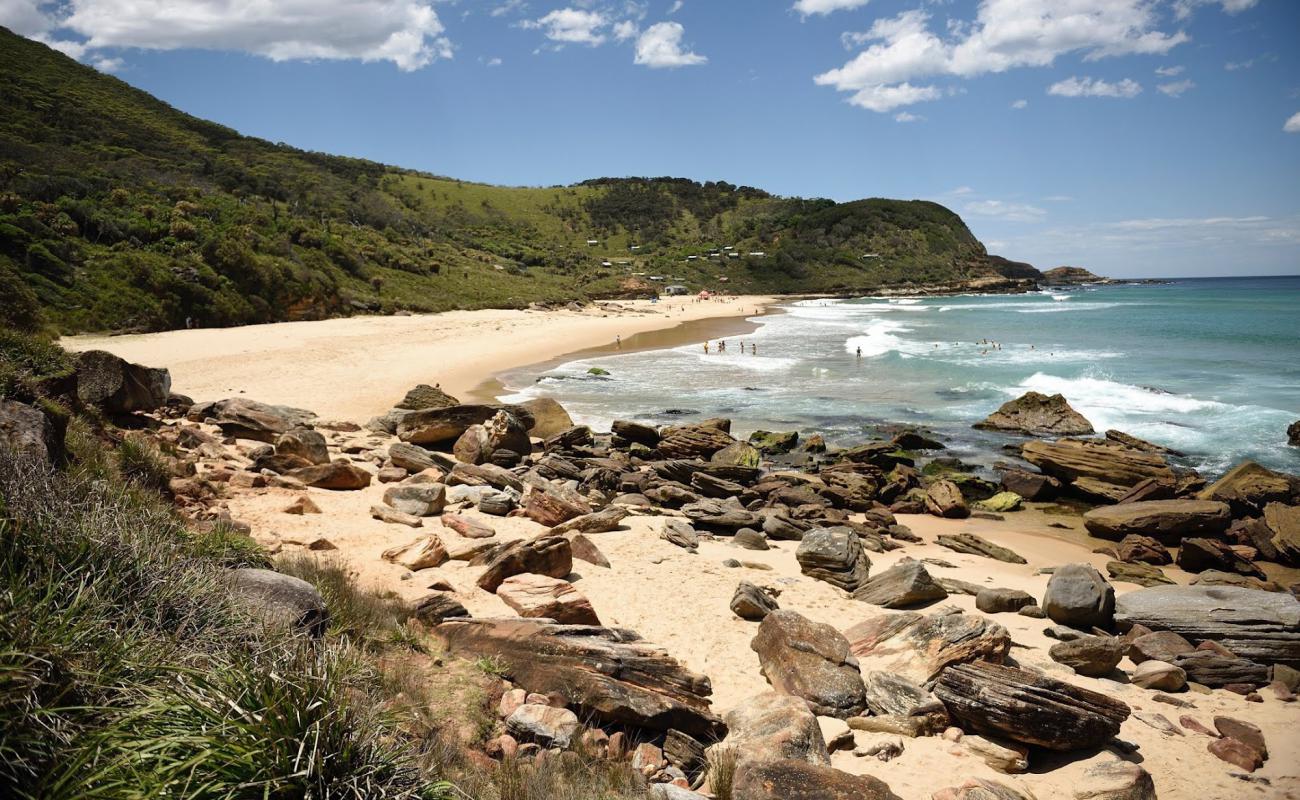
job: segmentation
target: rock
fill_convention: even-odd
[[[949,787],[942,789],[931,795],[931,800],[1035,800],[1032,794],[1027,794],[1000,783],[978,778],[970,778],[959,786]]]
[[[1263,520],[1272,536],[1269,543],[1278,556],[1278,561],[1295,566],[1300,566],[1300,505],[1287,505],[1277,502],[1270,502],[1265,506]]]
[[[962,532],[955,534],[941,534],[936,539],[936,544],[961,553],[983,556],[1008,563],[1021,564],[1027,563],[1025,559],[1010,549],[995,544],[975,534]]]
[[[591,513],[591,508],[579,499],[565,496],[554,489],[533,487],[524,501],[523,509],[526,516],[544,526],[553,527],[581,516]]]
[[[1291,423],[1287,428],[1288,445],[1300,447],[1300,420]]]
[[[1087,768],[1083,774],[1082,779],[1076,782],[1073,794],[1074,800],[1157,800],[1157,795],[1152,777],[1147,771],[1137,764],[1117,759],[1096,764]]]
[[[738,586],[730,603],[730,610],[740,618],[753,621],[758,621],[764,619],[770,612],[780,609],[777,601],[767,592],[751,583],[742,581]]]
[[[1208,751],[1220,759],[1240,768],[1248,773],[1252,773],[1263,766],[1264,759],[1262,754],[1244,742],[1231,738],[1219,738],[1211,741],[1207,747]]]
[[[676,546],[692,551],[698,550],[699,538],[694,528],[688,523],[679,519],[667,519],[664,524],[660,538]]]
[[[1153,565],[1166,565],[1172,563],[1172,557],[1168,550],[1155,538],[1138,534],[1128,534],[1123,537],[1116,548],[1116,555],[1121,562],[1142,563]]]
[[[648,790],[648,797],[652,800],[709,800],[705,796],[671,783],[657,783],[650,786]]]
[[[1238,553],[1231,547],[1222,541],[1203,538],[1188,538],[1183,541],[1176,560],[1179,567],[1189,573],[1198,573],[1210,570],[1247,575],[1261,579],[1266,577],[1262,570]]]
[[[923,614],[911,612],[882,614],[859,623],[845,632],[854,655],[870,669],[896,673],[920,685],[930,682],[948,665],[980,660],[1002,663],[1010,647],[1010,636],[1006,628],[982,616],[973,614]]]
[[[538,693],[557,692],[570,699],[571,705],[582,717],[598,723],[621,724],[662,732],[675,729],[701,740],[717,740],[726,734],[725,724],[708,709],[712,689],[707,677],[688,671],[662,649],[644,641],[633,630],[569,626],[528,619],[448,621],[434,629],[451,654],[475,658],[493,655],[516,686]]]
[[[659,431],[652,426],[628,420],[614,420],[611,426],[611,430],[613,434],[634,443],[641,444],[654,449],[658,444],[660,439]]]
[[[575,714],[567,709],[538,704],[526,704],[518,707],[505,721],[507,730],[517,738],[536,742],[544,746],[567,748],[575,735],[581,728],[581,724]]]
[[[1225,503],[1199,500],[1155,500],[1100,507],[1084,513],[1084,524],[1089,533],[1099,538],[1118,541],[1131,534],[1151,537],[1163,543],[1176,545],[1186,537],[1219,535],[1226,531],[1231,520],[1229,507]]]
[[[569,414],[559,402],[552,398],[544,397],[525,401],[521,405],[532,418],[532,423],[527,427],[527,432],[535,437],[546,439],[559,434],[574,427],[574,422]],[[527,453],[528,449],[516,452]]]
[[[1215,728],[1221,736],[1235,739],[1250,746],[1259,753],[1264,760],[1268,759],[1269,753],[1263,732],[1260,728],[1252,723],[1221,715],[1214,718],[1214,724]]]
[[[411,616],[428,625],[436,625],[448,619],[470,617],[469,613],[451,593],[445,592],[433,592],[418,599],[411,606]]]
[[[486,539],[496,537],[495,529],[474,518],[461,514],[447,512],[440,515],[440,523],[446,528],[453,531],[463,537],[470,539]]]
[[[1204,489],[1197,495],[1198,499],[1226,503],[1231,506],[1235,516],[1258,516],[1270,502],[1277,502],[1295,504],[1300,501],[1300,479],[1270,470],[1252,461],[1246,461],[1236,466],[1217,481]]]
[[[804,701],[796,697],[775,692],[765,692],[739,705],[726,715],[727,738],[716,747],[732,749],[739,761],[769,762],[787,759],[828,766],[830,761],[827,745],[817,719]]]
[[[426,517],[441,513],[446,503],[446,487],[441,484],[428,484],[393,486],[385,490],[383,497],[384,503],[401,512],[419,517]]]
[[[1119,561],[1108,561],[1107,566],[1107,572],[1113,580],[1132,583],[1145,587],[1161,585],[1171,585],[1175,582],[1166,576],[1158,567],[1142,563],[1127,563]]]
[[[22,403],[0,398],[0,454],[8,459],[9,453],[31,455],[44,464],[51,463],[62,448],[53,427],[39,409]]]
[[[430,455],[428,451],[420,447],[402,442],[395,442],[389,446],[388,453],[389,458],[395,466],[406,469],[413,474],[429,469],[439,468],[441,466]]]
[[[770,549],[767,537],[764,533],[748,528],[742,528],[736,532],[733,538],[734,544],[745,549],[754,550],[766,550]]]
[[[801,760],[785,759],[767,762],[752,760],[742,761],[736,772],[732,797],[736,800],[900,800],[882,780],[869,776],[857,776],[826,766],[812,764]]]
[[[240,568],[226,572],[226,581],[233,597],[244,607],[268,624],[281,625],[319,637],[325,633],[330,615],[323,596],[310,583],[295,577],[260,568]]]
[[[1185,670],[1164,661],[1156,660],[1147,660],[1140,663],[1130,675],[1130,682],[1138,687],[1150,690],[1172,692],[1180,691],[1186,686],[1187,678]]]
[[[997,513],[1005,513],[1020,510],[1023,500],[1019,494],[1009,491],[1003,491],[976,503],[976,507],[982,510]]]
[[[480,513],[502,517],[506,516],[517,507],[517,497],[513,493],[494,490],[490,490],[481,494],[478,500],[477,507]]]
[[[665,429],[655,448],[660,457],[670,459],[708,458],[718,451],[736,442],[731,436],[716,427],[701,425],[688,425]]]
[[[735,505],[722,503],[714,500],[702,500],[682,506],[682,512],[694,523],[708,527],[733,530],[745,527],[751,527],[760,524],[761,518],[755,513]]]
[[[933,602],[947,597],[947,592],[935,582],[921,562],[906,558],[889,569],[863,582],[853,593],[853,597],[858,600],[892,609],[909,607]]]
[[[773,432],[758,430],[750,434],[748,443],[763,454],[772,455],[787,454],[794,450],[798,443],[799,437],[798,433],[794,431],[784,432]]]
[[[378,470],[376,477],[382,483],[396,483],[404,480],[410,475],[406,469],[399,467],[383,467]]]
[[[1281,664],[1300,668],[1300,601],[1288,594],[1225,586],[1166,586],[1138,590],[1121,595],[1116,605],[1116,622],[1122,631],[1138,623],[1150,629],[1175,631],[1195,645],[1207,640],[1222,644],[1239,656],[1261,664]]]
[[[292,470],[287,473],[288,477],[301,481],[304,485],[319,488],[344,491],[362,489],[370,485],[372,478],[370,473],[345,460],[337,460],[327,464],[310,466]]]
[[[962,736],[961,743],[978,756],[992,769],[1008,774],[1017,774],[1025,772],[1028,768],[1028,749],[1022,745],[1004,740],[995,741],[984,737],[969,734]]]
[[[796,558],[803,574],[829,583],[848,592],[854,592],[868,578],[871,562],[863,550],[857,533],[847,528],[821,528],[806,532],[796,551]]]
[[[426,536],[406,545],[398,546],[385,551],[382,556],[384,560],[397,564],[413,571],[438,566],[448,561],[449,555],[441,540],[436,536]]]
[[[941,518],[962,519],[970,516],[970,511],[960,490],[955,484],[948,480],[939,480],[932,484],[927,491],[925,497],[925,507],[928,512]]]
[[[1022,447],[1022,457],[1044,472],[1070,484],[1084,477],[1127,488],[1153,477],[1159,483],[1173,485],[1177,478],[1162,456],[1094,442],[1061,440],[1056,442],[1028,441]]]
[[[746,443],[737,441],[717,451],[710,456],[710,463],[752,468],[757,468],[761,463],[761,454],[758,449]]]
[[[1117,666],[1127,651],[1128,645],[1123,639],[1105,636],[1086,636],[1072,641],[1055,643],[1048,651],[1052,660],[1070,667],[1079,674],[1091,677],[1103,677],[1110,674]]]
[[[1076,563],[1057,568],[1050,578],[1041,606],[1051,620],[1061,624],[1086,630],[1094,627],[1109,628],[1112,622],[1115,606],[1115,595],[1113,587],[1090,564]]]
[[[946,709],[935,696],[913,681],[903,675],[881,671],[872,671],[867,673],[864,683],[866,692],[866,703],[872,714],[879,716],[895,716],[925,719],[925,726],[928,731],[937,732],[946,727],[949,721]]]
[[[440,385],[435,387],[424,384],[419,384],[407,392],[403,399],[394,407],[406,410],[421,410],[431,408],[443,408],[460,404],[459,400],[440,389]]]
[[[76,355],[76,390],[78,398],[84,404],[96,406],[111,414],[154,411],[167,404],[171,386],[171,376],[167,369],[151,368],[127,362],[119,357],[102,350],[89,350]]]
[[[1185,638],[1171,631],[1156,631],[1131,638],[1129,645],[1129,657],[1136,665],[1151,660],[1170,662],[1178,656],[1196,650],[1195,646]]]
[[[490,445],[487,428],[481,424],[474,424],[468,426],[456,440],[452,447],[452,453],[459,462],[477,465],[490,461],[493,450]]]
[[[1268,670],[1265,665],[1232,655],[1226,655],[1216,652],[1199,649],[1190,653],[1179,655],[1172,660],[1173,665],[1185,671],[1189,681],[1213,688],[1228,687],[1238,684],[1253,686],[1262,686],[1268,682]]]
[[[529,427],[507,410],[499,410],[483,424],[487,436],[488,450],[489,454],[505,449],[523,455],[530,453],[532,448],[529,436]],[[533,424],[537,423],[534,417]]]
[[[1035,599],[1025,591],[1012,589],[988,587],[981,588],[975,596],[976,609],[986,613],[994,613],[1017,612],[1023,608],[1035,605]]]
[[[574,533],[590,534],[607,532],[617,530],[621,527],[622,522],[628,515],[628,510],[620,506],[609,506],[598,511],[573,518],[552,528],[551,533],[556,535]]]
[[[1131,714],[1128,705],[1105,695],[1024,670],[982,662],[948,666],[939,676],[934,691],[953,717],[961,722],[963,728],[1053,750],[1066,751],[1096,747],[1119,733],[1121,723]]]
[[[1010,469],[1002,473],[1000,484],[1003,489],[1016,494],[1029,501],[1043,501],[1053,499],[1061,491],[1062,485],[1060,481],[1051,476],[1040,473],[1033,473],[1023,470]]]
[[[294,500],[291,504],[283,509],[283,513],[298,515],[322,513],[321,510],[311,498],[305,495],[301,495]]]
[[[860,714],[865,707],[864,687],[856,661],[850,653],[848,640],[831,626],[812,622],[792,611],[774,610],[764,618],[750,647],[758,654],[763,673],[775,691],[803,698],[815,714],[843,718]]]
[[[588,625],[597,626],[601,623],[589,600],[566,581],[543,575],[525,573],[508,577],[496,588],[496,594],[522,617],[552,619],[561,624]]]
[[[523,573],[532,573],[561,579],[572,572],[572,551],[570,542],[562,536],[553,536],[546,534],[533,539],[512,542],[506,545],[494,556],[478,579],[476,584],[485,591],[494,592],[506,578]]]
[[[244,398],[230,398],[212,403],[195,404],[187,415],[191,421],[202,422],[209,419],[219,426],[226,436],[272,443],[282,434],[294,429],[310,426],[316,415],[309,411],[283,406],[275,406]]]
[[[503,410],[513,416],[526,430],[534,424],[533,416],[523,406],[513,405],[498,406],[492,405],[461,404],[439,408],[429,408],[405,413],[397,424],[396,433],[401,441],[417,445],[443,445],[455,441],[472,425],[482,425]]]
[[[390,507],[382,505],[376,505],[370,507],[370,514],[372,518],[390,524],[399,524],[414,528],[423,527],[423,522],[420,517],[402,512]]]
[[[981,422],[977,423],[972,427],[984,429],[1015,432],[1036,436],[1068,436],[1087,435],[1095,432],[1090,422],[1071,407],[1061,393],[1049,396],[1031,391],[1016,399],[1006,402],[995,412]]]
[[[294,456],[302,459],[310,465],[319,465],[329,463],[329,456],[327,444],[323,435],[314,430],[299,428],[287,432],[279,436],[275,443],[276,454]]]

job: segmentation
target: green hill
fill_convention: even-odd
[[[0,266],[1,324],[26,327],[40,322],[63,331],[163,329],[182,326],[188,316],[206,326],[324,317],[358,312],[523,306],[532,301],[634,295],[670,282],[737,292],[847,292],[907,282],[935,282],[993,274],[984,249],[956,214],[933,202],[872,199],[850,202],[776,197],[758,189],[669,178],[600,179],[563,187],[511,188],[477,184],[269,143],[180,112],[145,93],[0,27]]]

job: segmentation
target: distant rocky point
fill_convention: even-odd
[[[1112,283],[1112,279],[1101,277],[1082,267],[1062,266],[1043,271],[1041,283],[1048,286],[1075,285],[1099,283]]]

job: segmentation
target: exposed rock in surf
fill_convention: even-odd
[[[1095,432],[1090,422],[1070,406],[1062,394],[1048,396],[1032,391],[1002,405],[998,410],[973,427],[983,429],[1016,432],[1037,436],[1065,436],[1088,435]]]

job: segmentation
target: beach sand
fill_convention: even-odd
[[[492,390],[491,376],[506,370],[547,361],[568,353],[613,345],[620,335],[628,348],[663,347],[740,331],[736,325],[774,302],[774,298],[744,296],[698,302],[689,297],[662,298],[659,302],[622,301],[581,311],[483,310],[392,317],[368,316],[214,329],[180,330],[140,335],[67,337],[61,343],[73,352],[101,348],[133,362],[170,369],[174,390],[202,402],[241,395],[264,402],[310,409],[325,419],[361,422],[390,410],[416,383],[436,384],[463,401],[483,400]],[[656,335],[638,345],[631,338],[651,332]],[[683,323],[691,325],[684,333],[672,331]]]

